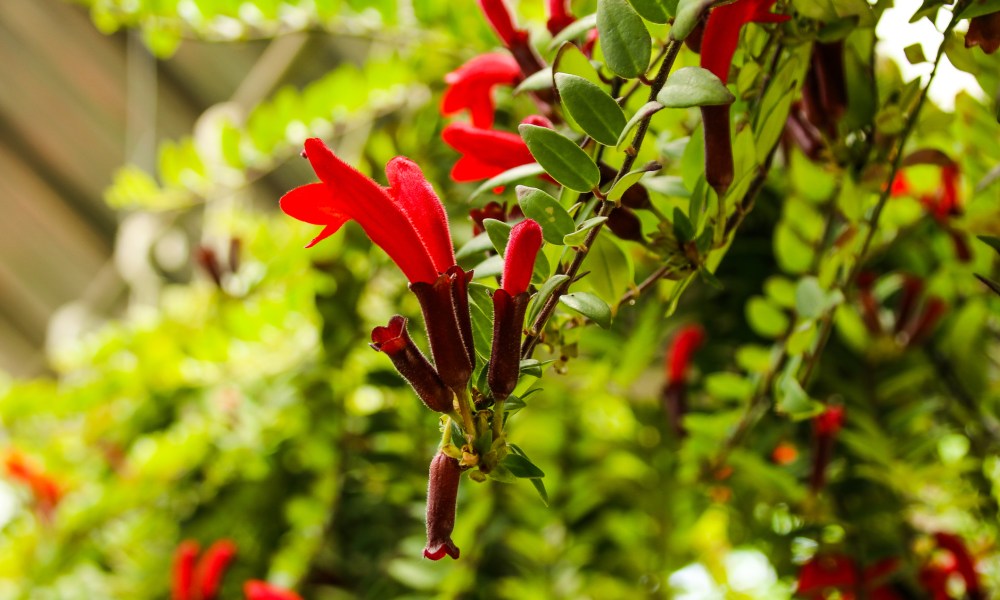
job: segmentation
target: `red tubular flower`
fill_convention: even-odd
[[[683,437],[687,434],[682,422],[687,411],[687,391],[685,383],[685,377],[694,353],[703,342],[705,337],[704,330],[697,324],[683,326],[676,334],[666,355],[665,361],[666,379],[662,394],[662,402],[669,422],[678,439]]]
[[[410,288],[417,297],[421,305],[435,366],[443,382],[456,393],[465,389],[475,363],[475,359],[468,299],[468,284],[472,276],[472,271],[467,273],[457,266],[453,266],[431,283],[425,282],[410,283]]]
[[[568,0],[547,0],[548,17],[546,26],[551,35],[555,36],[565,28],[576,20],[574,16],[569,11]]]
[[[675,336],[667,355],[666,361],[667,379],[668,384],[673,383],[683,383],[687,371],[694,353],[704,341],[705,337],[704,331],[699,325],[693,324],[682,327]]]
[[[455,559],[459,558],[460,551],[450,537],[454,528],[457,500],[457,494],[461,476],[461,469],[457,460],[439,452],[431,462],[429,476],[428,495],[426,511],[427,542],[423,554],[426,558],[437,561],[447,555]]]
[[[898,197],[907,196],[912,193],[912,189],[907,178],[905,177],[904,173],[901,169],[895,175],[890,186],[890,197]]]
[[[527,291],[537,255],[543,243],[541,226],[533,220],[527,219],[513,226],[505,251],[504,268],[501,281],[502,287],[493,293],[494,319],[493,337],[488,372],[488,385],[495,401],[505,400],[516,386],[519,374],[520,346],[525,313],[529,295]]]
[[[922,279],[918,277],[908,275],[904,275],[904,278],[895,317],[894,333],[898,334],[904,330],[908,325],[913,317],[914,312],[924,288],[924,284]]]
[[[941,548],[951,553],[955,562],[955,569],[965,581],[966,597],[972,600],[984,600],[986,596],[975,568],[975,561],[960,537],[949,533],[939,532],[933,535]]]
[[[445,76],[445,81],[449,86],[443,95],[441,109],[442,114],[450,115],[467,108],[471,114],[472,125],[479,128],[488,129],[493,125],[495,107],[492,96],[493,88],[498,85],[514,85],[521,77],[521,70],[516,61],[507,54],[490,53],[475,57],[467,62],[458,69]]]
[[[260,580],[248,580],[244,585],[243,589],[246,600],[302,600],[298,594],[289,590],[277,587]]]
[[[824,485],[827,466],[832,458],[834,446],[837,435],[843,426],[845,415],[845,407],[830,405],[824,411],[814,419],[814,452],[812,470],[810,481],[810,488],[815,493],[822,489]]]
[[[731,65],[739,40],[740,31],[745,24],[752,22],[778,22],[786,20],[790,17],[768,12],[776,0],[738,0],[732,3],[715,7],[709,15],[702,40],[700,65],[714,74],[725,84],[728,80]],[[706,180],[720,196],[724,195],[732,181],[734,169],[731,142],[729,105],[701,107],[705,139],[705,156]]]
[[[536,257],[542,245],[542,231],[540,225],[532,219],[526,219],[512,228],[505,252],[504,268],[501,281],[503,290],[513,297],[526,291],[530,281]]]
[[[172,576],[171,596],[172,600],[194,600],[194,577],[195,565],[200,549],[198,543],[193,540],[184,540],[177,548],[174,557]]]
[[[453,409],[452,394],[438,374],[420,351],[413,343],[406,330],[407,318],[397,315],[391,318],[387,326],[373,328],[371,335],[372,342],[371,347],[377,351],[385,352],[389,356],[397,370],[412,387],[424,404],[432,410],[439,412],[449,412]]]
[[[229,540],[219,540],[211,545],[200,560],[195,570],[195,578],[199,593],[198,600],[216,600],[225,571],[237,552],[235,544]]]
[[[33,464],[18,450],[10,450],[5,458],[5,466],[8,476],[26,485],[30,488],[37,506],[43,514],[48,515],[56,507],[62,496],[62,489],[58,482]]]
[[[305,154],[322,182],[299,187],[281,197],[280,206],[285,213],[301,221],[325,227],[307,248],[335,233],[347,220],[355,220],[375,244],[382,248],[404,273],[410,282],[431,282],[455,263],[446,214],[439,200],[416,164],[403,157],[394,158],[385,168],[390,187],[384,188],[342,161],[318,137],[305,141]]]
[[[946,304],[942,299],[935,297],[931,297],[926,302],[922,313],[917,319],[912,319],[903,334],[908,345],[917,344],[926,339],[931,333],[938,322],[944,314],[947,308]]]
[[[457,161],[451,171],[451,178],[457,182],[464,182],[488,179],[512,168],[536,162],[525,143],[519,135],[507,132],[480,129],[464,123],[453,123],[446,126],[442,132],[442,139],[463,156]]]
[[[528,42],[528,31],[517,29],[512,16],[504,0],[477,0],[489,23],[505,46],[509,48]]]
[[[901,600],[900,596],[888,585],[880,585],[879,581],[898,569],[898,560],[892,558],[883,560],[863,570],[853,559],[845,555],[818,555],[801,567],[796,589],[796,594],[812,599],[825,598],[828,590],[839,590],[844,600],[853,600],[859,596],[859,588],[863,588],[864,597],[874,600]]]

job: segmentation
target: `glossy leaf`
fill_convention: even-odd
[[[600,171],[589,155],[568,138],[549,128],[525,124],[521,124],[519,130],[532,155],[551,177],[566,187],[579,192],[591,191],[600,181]]]
[[[545,241],[558,245],[564,245],[564,236],[573,232],[575,228],[574,220],[555,198],[541,190],[525,186],[517,186],[518,203],[526,217],[533,219],[541,225]]]
[[[588,292],[575,292],[563,295],[559,299],[560,303],[575,311],[593,321],[603,328],[607,329],[611,326],[612,315],[611,310],[607,303],[596,295]]]
[[[652,49],[649,33],[641,18],[626,0],[598,0],[597,17],[597,25],[601,46],[608,68],[617,75],[626,78],[634,78],[644,73],[648,66]]]
[[[657,101],[667,108],[685,108],[699,106],[710,106],[727,105],[735,102],[735,97],[718,77],[706,69],[691,66],[682,68],[671,74],[668,78],[663,88],[657,96]]]
[[[556,73],[555,80],[563,105],[583,131],[599,143],[609,146],[615,145],[621,132],[626,124],[625,115],[615,100],[599,87],[579,76],[563,73]]]

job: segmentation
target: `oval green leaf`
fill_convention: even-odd
[[[581,77],[566,73],[556,73],[555,80],[560,97],[565,108],[584,132],[598,142],[607,146],[614,146],[626,124],[626,117],[617,102],[600,87]]]
[[[622,130],[616,143],[616,148],[620,150],[622,149],[629,135],[642,120],[647,118],[666,107],[655,101],[650,101],[641,107],[628,121],[623,130]]]
[[[565,42],[571,41],[584,35],[596,26],[596,14],[593,13],[582,17],[566,27],[552,39],[548,47],[551,50],[558,47]]]
[[[494,248],[500,256],[503,256],[508,242],[512,226],[502,221],[495,219],[484,219],[483,226]]]
[[[518,199],[518,203],[526,217],[533,219],[541,225],[545,241],[558,245],[563,245],[564,236],[573,232],[575,228],[575,224],[572,218],[556,199],[543,191],[535,188],[519,185],[516,189]]]
[[[578,247],[583,245],[588,234],[589,230],[606,221],[608,217],[593,217],[583,222],[577,230],[563,237],[563,242],[567,245]]]
[[[611,188],[606,194],[606,198],[611,201],[618,203],[624,193],[641,179],[648,171],[644,169],[636,169],[622,176]]]
[[[603,328],[608,329],[611,324],[612,316],[610,308],[603,300],[594,294],[587,292],[574,292],[560,297],[559,301],[569,308],[593,321]]]
[[[671,15],[670,10],[665,0],[629,0],[629,2],[639,15],[651,22],[659,24],[663,24],[667,23]],[[677,2],[674,2],[675,7]]]
[[[650,36],[642,19],[625,0],[598,0],[597,13],[597,25],[601,46],[607,66],[615,74],[625,78],[634,78],[644,73],[648,66],[652,49]]]
[[[580,192],[588,192],[598,185],[600,178],[600,171],[589,155],[572,141],[551,129],[535,125],[521,124],[518,129],[533,156],[550,176],[565,187]]]
[[[673,40],[682,41],[693,31],[704,14],[717,0],[679,0],[676,11],[676,17],[670,32],[670,36]],[[811,4],[813,0],[809,0]]]
[[[709,71],[700,67],[689,66],[679,69],[669,76],[663,88],[657,96],[657,100],[666,107],[675,108],[686,108],[696,106],[711,106],[732,104],[735,100],[734,96],[718,77]]]

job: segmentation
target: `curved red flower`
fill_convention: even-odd
[[[217,598],[226,569],[236,554],[237,550],[235,544],[230,540],[223,539],[215,542],[208,548],[195,569],[195,579],[200,593],[196,597],[200,600],[213,600]]]
[[[441,111],[443,115],[450,115],[465,109],[470,111],[473,126],[488,129],[493,126],[495,106],[492,95],[496,85],[514,85],[521,77],[521,70],[514,58],[507,54],[490,53],[478,56],[468,61],[459,68],[445,76],[445,81],[449,86],[442,98]]]
[[[734,55],[739,42],[740,31],[745,24],[752,22],[780,22],[790,19],[788,15],[775,14],[769,11],[777,0],[738,0],[732,3],[715,7],[709,15],[702,40],[700,65],[714,74],[725,84],[728,80],[729,72]]]
[[[462,123],[453,123],[446,126],[442,132],[443,140],[462,155],[451,170],[451,178],[457,182],[464,182],[488,179],[515,167],[536,162],[525,143],[519,135],[507,132],[481,129]]]
[[[301,597],[296,593],[286,589],[271,585],[264,581],[258,580],[248,580],[244,585],[244,594],[247,600],[301,600]]]
[[[410,282],[432,282],[455,263],[447,217],[440,201],[416,164],[403,157],[394,158],[385,168],[390,187],[384,188],[341,160],[317,137],[305,141],[305,155],[322,182],[298,187],[281,197],[280,207],[289,216],[311,224],[323,225],[324,229],[307,247],[312,246],[333,234],[348,220],[355,220],[374,243],[385,251],[404,273]]]
[[[698,324],[683,326],[676,335],[667,354],[666,363],[668,384],[682,382],[689,366],[694,353],[703,342],[705,335],[704,331]]]
[[[568,0],[547,0],[548,17],[546,26],[551,35],[555,36],[565,28],[576,20],[574,16],[570,13],[568,5]]]
[[[489,23],[496,33],[499,39],[509,48],[526,43],[528,39],[528,32],[517,28],[510,12],[504,0],[478,0],[480,6]]]
[[[194,575],[195,565],[200,549],[198,543],[193,540],[184,540],[175,550],[172,575],[171,600],[194,600]]]

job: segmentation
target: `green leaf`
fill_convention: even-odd
[[[822,404],[810,398],[794,375],[799,364],[799,360],[791,360],[788,367],[778,380],[775,391],[776,399],[775,411],[781,414],[788,416],[794,420],[802,420],[814,417],[822,412],[823,408]]]
[[[678,0],[676,12],[676,17],[670,31],[670,38],[677,41],[683,41],[695,28],[705,12],[716,0]]]
[[[494,219],[484,219],[483,224],[486,233],[495,250],[499,255],[503,256],[508,242],[512,226],[505,222]]]
[[[636,185],[639,181],[648,171],[644,169],[636,169],[622,176],[611,188],[606,194],[606,198],[611,201],[618,203],[625,192],[634,185]]]
[[[553,87],[553,69],[550,67],[546,67],[532,74],[519,83],[514,89],[513,94],[517,95],[524,92],[533,91],[548,90]]]
[[[662,89],[657,96],[657,100],[666,107],[675,108],[686,108],[696,106],[713,106],[733,104],[735,97],[718,77],[706,69],[700,67],[690,66],[679,69],[670,75]]]
[[[491,250],[493,248],[492,241],[486,232],[484,231],[471,239],[456,251],[455,257],[459,260],[465,258]]]
[[[769,338],[776,338],[784,334],[787,329],[789,322],[788,316],[780,309],[763,297],[754,295],[746,304],[746,316],[748,323],[756,334]]]
[[[598,0],[597,13],[597,25],[601,46],[608,68],[617,75],[626,78],[634,78],[644,73],[648,66],[652,49],[649,33],[641,18],[625,0]]]
[[[549,501],[547,492],[543,481],[539,478],[533,478],[529,480],[537,492],[544,505],[547,506],[549,505]]]
[[[623,243],[612,236],[603,235],[596,238],[582,266],[582,270],[589,274],[579,282],[581,291],[591,291],[614,307],[622,296],[634,283],[634,267],[628,253],[623,249]]]
[[[595,85],[599,85],[603,83],[594,64],[580,49],[577,45],[566,41],[559,49],[552,63],[550,86],[556,87],[555,75],[561,73],[579,76]]]
[[[648,21],[659,24],[666,24],[672,14],[671,9],[664,0],[628,0],[638,14]],[[676,8],[676,1],[673,7]]]
[[[694,239],[695,235],[695,230],[687,215],[683,211],[680,207],[675,207],[673,214],[673,228],[676,239],[681,243],[687,243]]]
[[[817,278],[811,276],[802,278],[796,287],[795,300],[796,313],[801,317],[807,319],[816,319],[822,314],[826,307],[826,294],[821,287]]]
[[[962,19],[968,19],[993,13],[1000,12],[1000,0],[979,0],[975,2],[969,2],[959,16]]]
[[[610,327],[612,316],[610,308],[606,302],[594,294],[586,292],[576,292],[563,295],[559,298],[559,302],[571,309],[586,317],[606,329]]]
[[[533,156],[551,177],[564,186],[578,192],[588,192],[598,185],[600,178],[600,171],[590,156],[572,141],[549,128],[526,124],[521,124],[518,129]]]
[[[512,452],[506,455],[501,462],[514,476],[519,478],[538,479],[544,477],[544,472],[525,457]]]
[[[565,43],[578,38],[586,34],[597,25],[597,15],[593,13],[582,17],[566,27],[555,36],[551,41],[548,47],[551,50]]]
[[[528,179],[536,177],[545,173],[545,169],[539,164],[533,163],[512,168],[489,179],[476,188],[469,197],[470,201],[475,199],[484,194],[493,190],[498,187],[504,187]]]
[[[907,59],[910,64],[920,64],[928,61],[923,51],[923,46],[919,43],[915,43],[904,48],[904,53]]]
[[[518,203],[526,217],[533,219],[541,225],[545,241],[558,245],[564,245],[564,237],[574,231],[575,225],[573,219],[557,200],[543,191],[535,188],[519,185],[516,189],[518,199]]]
[[[641,121],[650,116],[663,109],[663,105],[655,101],[650,101],[644,105],[630,118],[621,132],[615,145],[617,149],[621,150],[624,146],[630,134]]]
[[[583,245],[586,239],[589,230],[606,221],[608,217],[593,217],[580,224],[580,227],[574,232],[563,237],[564,244],[575,247],[579,247]]]
[[[474,267],[474,279],[479,280],[501,276],[503,269],[503,258],[499,255],[494,255],[485,259]]]
[[[1000,295],[1000,284],[984,276],[978,274],[974,274],[974,276],[991,289],[996,294]]]
[[[557,274],[548,279],[539,289],[532,299],[531,304],[528,309],[525,322],[529,324],[533,323],[547,300],[559,286],[569,279],[568,275],[562,274]]]
[[[987,235],[980,235],[976,237],[981,241],[987,244],[993,248],[996,252],[1000,253],[1000,237],[991,236]]]
[[[581,77],[565,73],[556,73],[555,80],[563,105],[583,131],[599,143],[608,146],[614,146],[626,124],[625,115],[615,100],[598,86]]]

